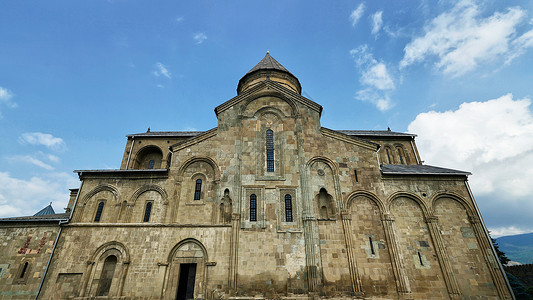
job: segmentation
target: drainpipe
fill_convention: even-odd
[[[60,236],[63,228],[62,225],[68,223],[71,219],[79,197],[79,195],[83,185],[83,179],[80,184],[80,187],[77,195],[69,216],[68,219],[64,220],[59,220],[58,226],[59,224],[60,229],[57,236],[52,250],[48,261],[40,283],[38,289],[37,293],[35,297],[35,300],[37,300],[42,289],[43,284],[49,268],[51,261],[57,245]]]
[[[134,136],[132,136],[132,141],[129,153],[128,152],[128,156],[126,168],[127,169],[129,168],[129,164],[130,160],[133,147],[134,143]]]
[[[490,247],[495,258],[498,264],[500,271],[501,271],[506,283],[508,289],[511,295],[513,300],[516,300],[515,296],[512,289],[504,270],[499,259],[493,244],[489,233],[487,229],[479,209],[472,193],[468,183],[468,180],[465,180],[465,185],[472,200],[473,201],[476,212],[480,218],[481,224],[487,239],[490,241]]]

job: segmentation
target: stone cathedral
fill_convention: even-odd
[[[215,107],[218,127],[202,132],[147,132],[128,135],[120,170],[77,170],[81,183],[80,189],[72,189],[66,214],[40,212],[37,216],[0,219],[0,298],[7,299],[317,299],[513,299],[512,293],[495,253],[467,181],[468,172],[424,165],[415,143],[415,135],[384,130],[332,130],[320,125],[322,106],[302,96],[300,81],[267,52],[266,56],[238,81],[237,96]]]

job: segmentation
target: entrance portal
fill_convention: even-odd
[[[196,273],[196,269],[197,263],[185,263],[180,265],[179,281],[176,299],[179,300],[185,300],[194,299],[194,289]]]

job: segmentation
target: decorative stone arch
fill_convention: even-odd
[[[133,169],[148,169],[147,167],[143,167],[141,164],[144,162],[144,158],[148,155],[153,154],[157,154],[157,160],[155,163],[156,165],[152,168],[155,169],[161,169],[162,167],[164,155],[163,152],[160,147],[159,147],[155,145],[146,145],[140,149],[136,152],[134,157],[133,158]]]
[[[315,156],[309,160],[306,164],[306,170],[310,173],[311,168],[315,163],[320,162],[325,164],[330,167],[332,171],[334,187],[334,191],[336,202],[336,206],[339,212],[344,208],[344,205],[340,188],[339,177],[339,172],[338,165],[332,160],[327,157],[323,156]],[[312,195],[309,199],[314,199],[316,195]]]
[[[128,250],[125,245],[117,241],[112,241],[102,245],[94,252],[89,261],[87,261],[87,271],[85,272],[80,291],[80,297],[90,296],[91,297],[99,296],[99,288],[102,283],[103,269],[106,264],[107,259],[114,255],[116,259],[116,263],[110,284],[110,287],[106,296],[111,297],[121,297],[122,295],[124,284],[130,262],[130,255]]]
[[[201,242],[193,238],[188,238],[179,242],[169,253],[167,260],[167,268],[165,275],[163,286],[163,297],[161,298],[168,299],[175,298],[178,292],[180,277],[182,270],[182,265],[195,265],[194,299],[201,298],[205,299],[207,296],[207,270],[208,254],[206,249]]]
[[[101,184],[93,189],[89,192],[83,197],[82,202],[85,205],[89,199],[98,193],[102,191],[108,191],[112,193],[115,197],[115,201],[120,199],[119,194],[119,190],[115,187],[109,184]]]
[[[424,218],[427,219],[430,217],[430,211],[424,201],[417,195],[412,193],[406,192],[397,192],[393,194],[387,199],[387,211],[390,212],[392,206],[395,200],[401,197],[404,197],[412,200],[416,202],[419,206],[423,213]]]
[[[161,195],[163,202],[167,202],[168,195],[167,194],[165,190],[161,187],[157,185],[151,184],[146,184],[137,189],[131,197],[130,200],[131,203],[135,203],[141,194],[148,191],[155,191],[159,193]]]
[[[243,104],[240,109],[239,114],[241,116],[243,116],[250,103],[260,98],[267,97],[274,97],[286,102],[291,108],[291,117],[295,117],[300,115],[300,113],[295,101],[291,99],[282,93],[275,91],[271,90],[267,90],[258,93],[253,96],[255,97],[250,97],[244,101],[243,100]]]
[[[371,192],[365,191],[355,191],[351,193],[346,197],[346,210],[349,212],[353,203],[357,197],[362,196],[372,201],[377,205],[379,209],[382,214],[386,212],[386,208],[385,205],[378,196]]]
[[[456,201],[466,210],[467,214],[468,217],[476,216],[475,209],[461,196],[455,193],[451,192],[441,192],[436,194],[430,199],[431,207],[430,213],[433,215],[435,211],[435,206],[438,200],[442,198],[448,198]]]
[[[264,107],[262,108],[261,108],[254,113],[253,117],[259,119],[263,116],[267,114],[271,114],[275,116],[276,116],[277,119],[280,120],[287,117],[280,109],[273,107]]]
[[[89,200],[97,194],[101,192],[106,191],[112,193],[114,197],[114,202],[120,203],[120,197],[119,190],[115,186],[108,184],[101,184],[90,191],[84,195],[80,202],[79,206],[75,212],[74,216],[74,220],[78,222],[84,218],[84,213],[90,213],[91,217],[94,217],[94,211],[89,212],[85,212]],[[106,203],[107,205],[107,200]]]
[[[192,164],[196,162],[204,162],[208,164],[213,168],[214,172],[214,176],[213,180],[216,182],[220,180],[220,172],[219,168],[217,164],[213,159],[209,157],[199,156],[195,156],[185,161],[178,170],[178,175],[183,181],[183,175],[187,168]]]

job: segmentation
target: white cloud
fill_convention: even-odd
[[[198,33],[194,35],[193,38],[196,44],[202,44],[207,38],[208,37],[204,34],[206,33]]]
[[[490,234],[492,238],[497,238],[502,236],[513,235],[528,233],[529,231],[514,226],[510,226],[508,227],[498,227],[490,228]]]
[[[172,76],[170,72],[167,67],[163,64],[159,62],[158,61],[155,65],[156,69],[153,73],[156,77],[163,76],[169,78],[167,79],[171,79]]]
[[[350,14],[350,19],[352,23],[352,26],[355,26],[364,13],[365,7],[364,3],[360,3],[356,9],[352,11],[351,16]]]
[[[43,161],[29,155],[18,155],[14,156],[8,157],[8,160],[18,162],[29,163],[47,170],[52,170],[55,168],[50,165],[44,162]]]
[[[17,104],[11,100],[13,96],[12,92],[11,92],[7,89],[0,86],[0,104],[3,104],[10,108],[14,108],[17,107]],[[0,117],[2,117],[1,110],[0,112]]]
[[[350,51],[356,65],[360,71],[360,82],[365,88],[356,92],[356,98],[362,101],[366,101],[374,104],[379,110],[384,111],[389,109],[393,106],[390,97],[390,92],[395,89],[394,81],[385,63],[383,62],[377,61],[369,51],[367,46],[364,45]]]
[[[176,22],[180,23],[184,21],[186,19],[182,16],[176,18]]]
[[[73,174],[63,173],[49,173],[41,177],[33,177],[28,180],[15,178],[6,172],[0,172],[0,210],[0,217],[25,216],[34,214],[50,203],[51,201],[56,213],[61,213],[68,203],[69,195],[69,188],[75,188],[79,187],[79,182]]]
[[[505,12],[496,12],[488,17],[483,17],[478,6],[471,0],[458,1],[452,9],[439,15],[425,26],[423,36],[415,37],[404,49],[404,56],[400,63],[400,69],[412,64],[436,57],[435,67],[444,73],[454,76],[459,76],[473,70],[481,64],[504,58],[508,62],[521,53],[525,48],[533,46],[531,33],[527,33],[517,38],[516,33],[520,24],[524,21],[525,11],[517,7],[510,8]]]
[[[499,98],[482,102],[463,103],[457,110],[441,112],[432,111],[418,115],[408,128],[409,132],[418,133],[417,144],[423,159],[428,164],[469,171],[474,174],[468,178],[475,196],[484,200],[478,202],[484,214],[499,218],[494,223],[506,219],[508,224],[533,231],[533,222],[530,215],[533,210],[533,203],[530,198],[533,193],[533,186],[531,182],[533,175],[533,141],[533,116],[529,108],[531,100],[526,98],[514,100],[510,93]]]
[[[19,137],[19,141],[24,144],[41,145],[45,146],[50,149],[61,151],[66,149],[66,145],[62,138],[55,137],[50,134],[38,132],[33,132],[29,133],[24,133]]]
[[[377,34],[381,28],[383,24],[382,15],[383,11],[378,11],[372,15],[372,34]]]

